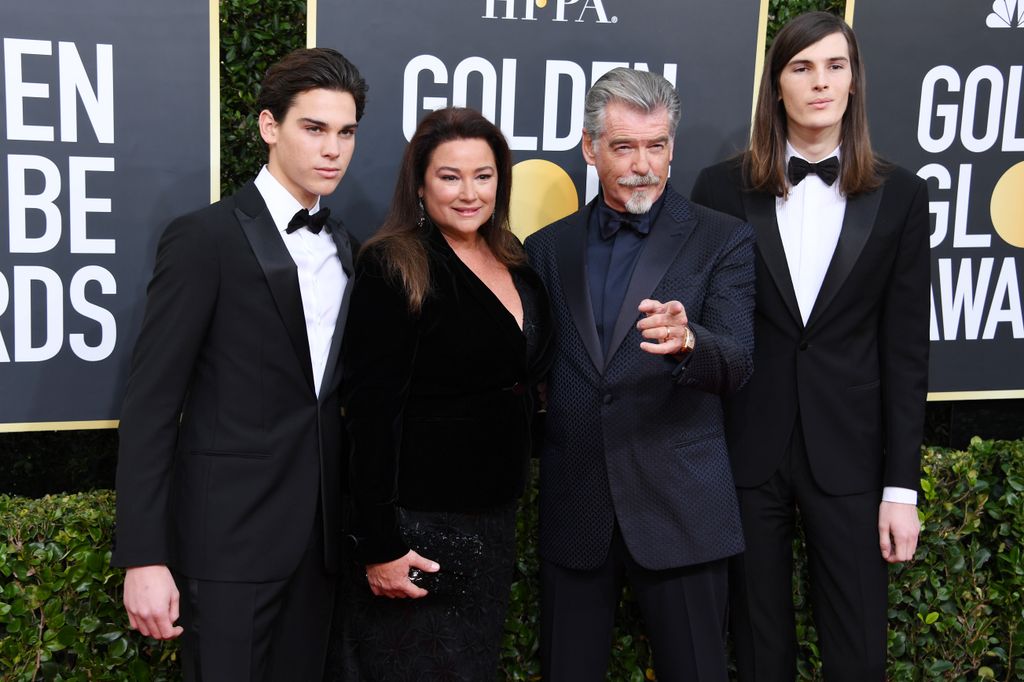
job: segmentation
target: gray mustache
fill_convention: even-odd
[[[634,187],[643,185],[660,184],[660,177],[654,174],[650,173],[643,176],[630,176],[618,178],[617,183],[623,186],[630,187]]]

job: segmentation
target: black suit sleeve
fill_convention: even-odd
[[[920,452],[927,388],[929,340],[928,335],[930,311],[929,302],[930,261],[929,240],[930,227],[927,186],[924,181],[914,177],[913,193],[903,220],[904,225],[891,275],[886,287],[879,324],[879,341],[882,383],[883,417],[885,421],[885,454],[884,485],[918,489],[920,480]]]
[[[117,474],[117,538],[113,560],[115,566],[166,564],[171,560],[171,523],[169,511],[172,470],[177,443],[179,421],[190,377],[217,300],[219,273],[216,245],[202,223],[193,217],[186,216],[171,223],[160,239],[153,276],[148,288],[145,316],[133,356],[120,423],[120,443]]]
[[[689,319],[689,324],[696,336],[696,347],[676,371],[677,381],[694,388],[721,395],[730,394],[740,389],[748,380],[752,372],[755,276],[754,267],[754,234],[750,225],[737,223],[715,264],[699,320]]]
[[[356,554],[361,563],[381,563],[397,559],[409,552],[399,531],[396,509],[398,489],[398,469],[404,410],[417,349],[417,318],[409,310],[406,295],[399,281],[385,273],[377,251],[362,254],[357,264],[344,343],[344,374],[342,380],[342,396],[350,440],[350,484],[354,506],[354,528],[358,541]]]

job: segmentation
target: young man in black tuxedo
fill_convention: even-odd
[[[725,681],[726,559],[744,549],[738,507],[726,447],[721,401],[750,377],[753,340],[753,231],[744,221],[691,204],[667,183],[681,103],[673,85],[657,74],[618,68],[596,81],[586,98],[582,153],[599,175],[601,194],[584,209],[534,234],[525,242],[530,261],[548,288],[555,325],[555,357],[548,377],[546,426],[540,461],[540,541],[542,592],[541,650],[543,678],[552,682],[605,680],[614,615],[626,580],[631,585],[644,617],[659,681]]]
[[[366,85],[356,68],[337,51],[319,48],[294,51],[267,71],[257,102],[260,133],[269,150],[268,161],[256,178],[231,197],[172,221],[160,240],[142,328],[135,350],[121,418],[117,490],[117,534],[112,564],[126,568],[124,601],[132,628],[160,640],[182,636],[185,680],[320,680],[329,627],[338,552],[343,443],[338,396],[338,354],[345,323],[354,249],[350,236],[319,202],[338,187],[353,154],[357,124],[364,110]]]
[[[808,13],[793,20],[776,35],[762,76],[750,149],[742,157],[702,170],[693,190],[693,201],[750,221],[757,233],[757,284],[754,373],[748,385],[726,403],[727,432],[744,525],[747,551],[731,565],[732,624],[741,681],[793,680],[796,675],[796,643],[792,596],[792,540],[797,509],[805,532],[814,616],[826,680],[884,680],[886,659],[887,565],[912,559],[920,530],[916,506],[928,365],[929,214],[926,184],[910,172],[877,160],[869,143],[864,100],[864,76],[854,33],[842,20],[828,13]]]

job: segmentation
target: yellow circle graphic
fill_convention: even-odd
[[[539,8],[544,8],[547,4],[547,0],[536,0],[535,5]]]
[[[512,187],[510,213],[510,221],[513,232],[522,240],[539,229],[578,210],[579,201],[575,186],[568,174],[558,165],[542,159],[530,159],[515,164],[512,171]]]
[[[995,230],[1006,243],[1019,248],[1024,248],[1024,161],[1016,164],[1006,171],[997,183],[992,194],[990,206],[991,219]]]

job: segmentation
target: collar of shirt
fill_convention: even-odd
[[[846,200],[840,191],[838,181],[829,186],[823,182],[815,175],[810,175],[794,187],[790,186],[787,198],[776,197],[776,218],[801,316],[806,325],[838,242],[845,213]],[[803,157],[787,143],[787,161],[792,156]],[[832,154],[840,153],[838,147]]]
[[[276,227],[281,233],[285,233],[289,223],[296,213],[304,208],[270,172],[265,164],[254,181],[254,182],[265,202]],[[310,214],[316,214],[320,208],[320,197],[309,211]],[[322,234],[327,234],[325,230]]]

